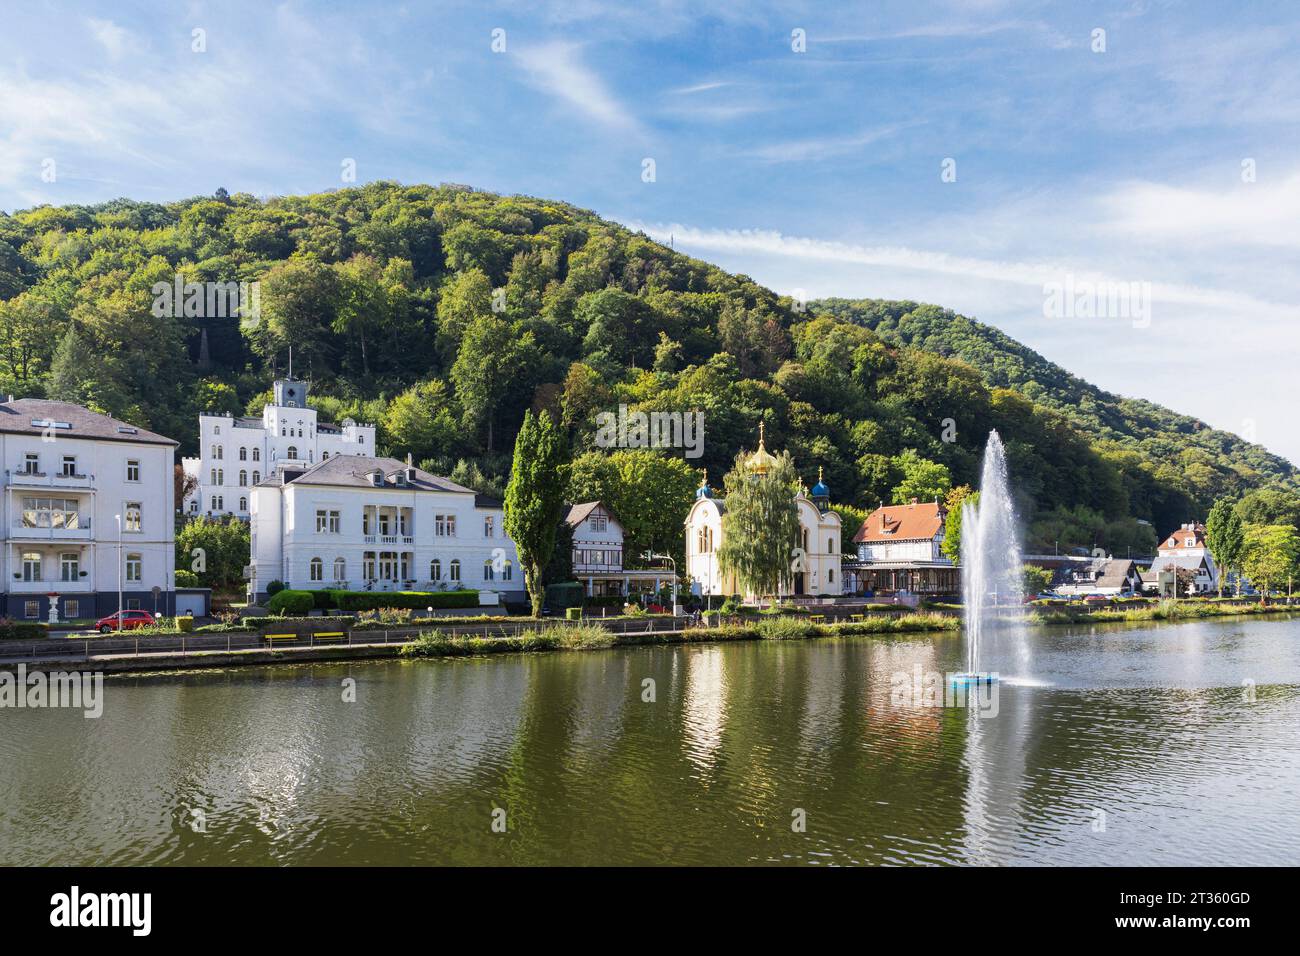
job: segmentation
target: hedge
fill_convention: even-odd
[[[43,623],[16,621],[5,619],[0,619],[0,640],[38,640],[47,638],[49,634],[47,626]]]
[[[315,606],[315,600],[311,592],[301,590],[285,589],[278,592],[271,596],[267,603],[267,609],[271,614],[279,616],[287,615],[304,616]]]
[[[345,611],[377,610],[383,608],[400,608],[420,610],[430,607],[437,608],[460,608],[479,607],[479,592],[475,590],[463,590],[428,592],[400,591],[381,592],[336,590],[330,592],[333,602],[332,607]]]

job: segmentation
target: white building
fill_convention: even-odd
[[[923,503],[913,499],[907,504],[881,506],[869,515],[853,539],[858,548],[857,557],[846,569],[851,578],[851,590],[862,595],[896,597],[928,597],[957,594],[960,590],[959,571],[942,550],[947,512],[939,501]]]
[[[3,565],[1,576],[7,616],[20,620],[52,620],[50,604],[55,603],[59,620],[94,619],[117,611],[120,575],[123,607],[170,615],[175,613],[174,562],[174,460],[176,441],[70,403],[23,398],[0,404],[0,457],[4,466]]]
[[[785,589],[778,597],[805,596],[834,597],[843,592],[840,545],[841,518],[830,506],[829,490],[820,478],[810,493],[805,487],[795,498],[800,528],[800,558]],[[696,493],[696,499],[685,519],[686,545],[686,572],[692,591],[704,596],[734,595],[743,593],[735,576],[722,571],[718,559],[718,551],[727,532],[725,500],[715,498],[705,479]],[[746,468],[755,475],[765,475],[775,460],[765,449],[760,429],[759,449],[746,461]],[[758,595],[744,594],[747,600],[756,599]]]
[[[524,580],[514,542],[505,535],[503,503],[392,458],[334,455],[311,466],[301,461],[281,462],[274,473],[251,489],[251,593],[257,602],[265,598],[267,584],[277,580],[295,589],[332,589],[381,591],[473,589],[498,592],[504,602],[525,600]]]
[[[317,410],[307,407],[308,383],[290,378],[273,382],[273,401],[264,407],[261,418],[226,415],[200,415],[200,457],[182,459],[183,471],[198,482],[183,504],[188,514],[249,516],[250,489],[275,471],[279,461],[310,465],[340,455],[374,456],[375,452],[375,426],[352,423],[349,419],[338,425],[318,421]]]
[[[673,572],[664,570],[625,570],[624,565],[624,529],[612,511],[599,500],[572,505],[564,520],[573,531],[572,564],[574,578],[583,583],[589,596],[624,596],[642,592],[658,592],[662,586],[671,586],[676,577]]]
[[[1177,585],[1177,578],[1180,574],[1188,578],[1191,594],[1207,594],[1217,591],[1219,584],[1219,570],[1205,540],[1205,525],[1195,522],[1182,524],[1158,546],[1157,555],[1148,571],[1141,576],[1145,586],[1153,590],[1169,590]],[[1166,573],[1165,586],[1161,587],[1161,571]]]

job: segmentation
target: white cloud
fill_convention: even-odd
[[[540,90],[575,107],[587,116],[610,128],[631,132],[638,130],[638,123],[628,109],[610,92],[602,79],[581,61],[577,45],[560,42],[553,42],[525,49],[514,54],[528,75],[530,82]]]
[[[769,144],[748,150],[743,154],[769,163],[806,162],[817,161],[857,152],[863,147],[891,137],[910,124],[895,124],[872,129],[864,130],[852,135],[836,137],[802,139]]]
[[[1191,188],[1148,182],[1134,183],[1118,188],[1103,201],[1110,218],[1105,227],[1115,233],[1135,235],[1159,240],[1201,244],[1286,246],[1300,250],[1300,172],[1269,182],[1266,172],[1254,183],[1241,182],[1236,170],[1229,168],[1223,172],[1237,181],[1230,187],[1217,190]]]
[[[102,45],[112,60],[118,60],[126,53],[138,46],[138,41],[132,33],[111,21],[90,17],[86,22],[95,40]]]

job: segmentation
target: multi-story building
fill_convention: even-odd
[[[612,511],[600,501],[572,504],[564,520],[573,531],[572,564],[574,578],[584,584],[589,596],[625,596],[640,593],[658,593],[662,587],[672,585],[676,579],[675,573],[661,569],[627,570],[624,565],[624,529]]]
[[[197,482],[182,506],[187,514],[248,516],[251,490],[281,462],[307,466],[341,455],[369,457],[375,454],[375,426],[345,420],[341,425],[319,422],[317,411],[307,406],[309,384],[289,377],[273,382],[273,398],[259,418],[224,415],[201,415],[199,419],[200,437],[200,457],[182,459],[183,470]]]
[[[1182,524],[1159,545],[1156,556],[1147,572],[1141,576],[1147,589],[1172,594],[1181,590],[1195,594],[1207,594],[1217,590],[1219,585],[1219,570],[1205,540],[1205,525],[1195,522]],[[1180,589],[1178,579],[1181,575],[1185,582]]]
[[[820,476],[811,492],[804,487],[794,499],[800,525],[798,552],[792,555],[792,574],[778,597],[834,597],[843,593],[840,546],[841,518],[830,506],[830,493]],[[685,519],[687,576],[693,592],[703,596],[743,594],[743,590],[734,576],[723,571],[718,560],[718,552],[728,531],[725,500],[714,497],[706,479],[696,493],[696,499]],[[745,463],[746,469],[755,476],[766,475],[775,459],[766,451],[761,431],[758,449]],[[746,600],[765,596],[745,594]]]
[[[73,404],[32,398],[0,402],[0,458],[4,466],[3,567],[0,571],[6,616],[17,619],[68,620],[102,617],[117,610],[120,590],[124,608],[175,614],[174,560],[174,440]]]
[[[524,601],[525,587],[515,544],[505,533],[503,503],[396,459],[335,454],[313,465],[293,460],[279,462],[275,471],[250,490],[251,553],[250,592],[255,602],[265,599],[267,585],[277,580],[292,588],[363,590],[441,590],[472,589],[498,592],[503,601]]]
[[[896,596],[932,596],[957,594],[960,590],[959,571],[942,549],[945,532],[946,511],[939,501],[921,503],[913,498],[908,504],[881,506],[869,515],[853,539],[858,548],[857,559],[847,566],[851,590],[861,594]]]

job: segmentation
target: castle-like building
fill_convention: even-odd
[[[792,573],[778,597],[831,597],[840,595],[843,590],[840,547],[841,517],[831,508],[829,491],[819,471],[819,479],[812,489],[802,488],[794,498],[800,529],[800,560],[792,560]],[[734,575],[722,571],[718,561],[718,551],[727,532],[726,502],[715,496],[705,477],[685,520],[686,544],[686,576],[693,592],[703,596],[735,595],[744,593]],[[745,470],[754,477],[765,476],[777,460],[766,450],[761,425],[758,449],[744,463]],[[757,599],[758,595],[744,594],[745,600]]]
[[[200,414],[200,457],[182,459],[183,470],[196,482],[183,503],[186,514],[249,517],[252,487],[276,472],[278,464],[304,468],[340,455],[371,457],[375,456],[376,426],[345,421],[340,425],[318,421],[317,411],[307,406],[309,383],[291,377],[274,381],[272,401],[264,407],[261,417]]]

